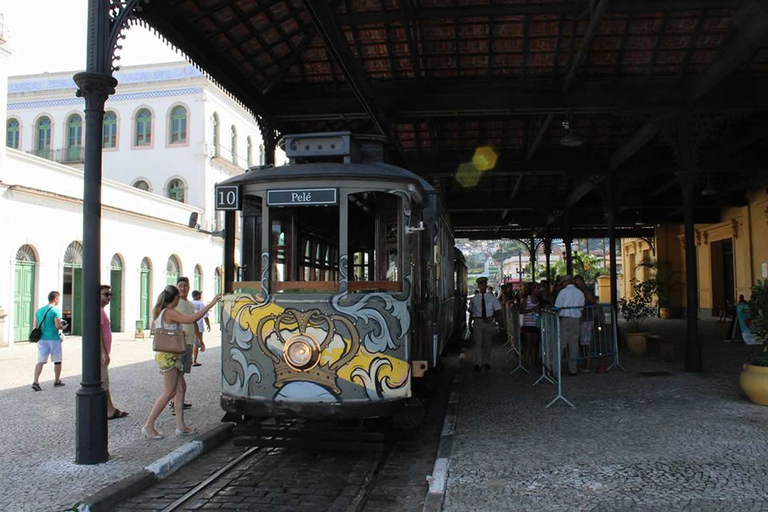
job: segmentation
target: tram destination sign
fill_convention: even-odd
[[[334,188],[328,188],[324,189],[293,189],[267,190],[267,206],[291,206],[314,205],[334,205],[338,204],[338,189]]]
[[[242,209],[240,189],[240,185],[217,185],[215,188],[215,210],[234,211],[238,211]]]

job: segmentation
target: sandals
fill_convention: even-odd
[[[31,386],[32,389],[37,392],[40,391],[42,391],[42,389],[39,383],[38,382],[34,382]]]
[[[107,419],[110,420],[121,418],[128,416],[128,412],[122,411],[116,408],[112,415],[109,415]]]
[[[54,387],[60,387],[65,386],[65,383],[59,380],[59,381],[54,382]]]
[[[201,363],[196,362],[191,365],[194,367],[198,367],[202,365]]]

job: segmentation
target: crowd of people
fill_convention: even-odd
[[[585,366],[589,364],[588,352],[594,323],[593,312],[583,307],[597,304],[597,298],[582,276],[565,275],[557,278],[552,286],[546,278],[538,282],[527,282],[520,290],[510,283],[502,285],[497,295],[488,284],[488,278],[481,276],[476,280],[478,288],[470,299],[469,309],[470,317],[469,321],[474,345],[474,370],[478,372],[490,368],[490,358],[492,339],[498,331],[501,312],[512,307],[521,317],[521,363],[526,367],[541,367],[540,354],[541,333],[539,317],[542,310],[555,307],[560,318],[562,349],[567,352],[568,373],[575,376],[579,370],[577,363],[579,356],[585,361]],[[585,367],[580,370],[589,370]]]
[[[220,299],[222,295],[216,295],[207,305],[201,301],[201,292],[192,291],[192,301],[188,300],[190,289],[188,277],[180,277],[175,285],[166,286],[159,295],[153,311],[153,328],[161,328],[167,331],[184,331],[185,348],[182,353],[154,352],[162,382],[162,393],[153,405],[141,431],[145,438],[153,440],[163,439],[164,435],[156,430],[155,423],[167,404],[175,417],[176,436],[188,436],[196,433],[184,422],[184,410],[190,408],[191,404],[185,401],[187,386],[185,375],[190,373],[193,366],[201,366],[197,359],[198,353],[205,350],[202,333],[205,325],[210,332],[208,312]],[[59,306],[61,295],[57,290],[48,294],[48,303],[35,312],[35,324],[40,333],[38,341],[38,359],[34,369],[33,391],[38,392],[44,390],[38,381],[44,366],[50,359],[54,367],[54,387],[60,387],[65,385],[61,378],[63,330],[65,326]],[[111,301],[112,294],[110,285],[101,285],[99,290],[101,310],[100,319],[100,339],[101,387],[105,390],[107,419],[111,420],[126,417],[128,413],[117,408],[113,403],[110,389],[109,368],[111,361],[112,335],[110,321],[104,309]]]

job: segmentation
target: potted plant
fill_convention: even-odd
[[[752,402],[763,405],[768,405],[768,279],[756,283],[751,289],[749,330],[762,342],[762,350],[752,354],[743,367],[740,378],[740,384],[743,391]]]
[[[648,281],[653,281],[656,287],[656,293],[658,300],[659,316],[663,319],[669,319],[675,317],[671,305],[671,298],[673,290],[681,286],[682,282],[677,277],[681,272],[671,270],[670,264],[666,261],[649,259],[644,261],[637,265],[637,267],[646,267],[654,273]]]
[[[631,282],[634,292],[634,296],[630,298],[622,297],[619,301],[619,306],[620,312],[627,322],[627,332],[626,336],[628,348],[633,355],[641,355],[645,354],[646,348],[646,333],[641,331],[642,323],[648,318],[656,315],[656,310],[654,303],[654,297],[657,293],[658,286],[655,280],[639,281],[633,278]]]

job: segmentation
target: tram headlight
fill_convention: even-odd
[[[320,351],[317,342],[309,336],[302,334],[293,337],[284,345],[284,352],[285,360],[287,364],[296,370],[303,371],[311,369],[318,363],[320,356]]]

